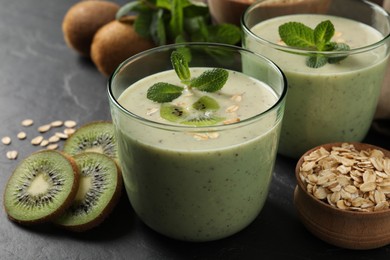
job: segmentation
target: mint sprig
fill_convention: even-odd
[[[173,51],[171,54],[171,62],[174,69],[177,75],[183,84],[187,85],[187,89],[196,88],[201,91],[208,92],[215,92],[221,89],[227,81],[229,73],[225,69],[217,68],[207,70],[197,77],[191,79],[191,74],[189,68],[188,62],[182,50],[180,51]],[[147,94],[147,98],[155,102],[162,103],[170,102],[179,97],[180,97],[185,87],[178,86],[171,84],[162,82],[158,82],[153,85],[148,89]]]
[[[151,38],[156,45],[160,46],[175,42],[178,37],[184,38],[187,41],[218,42],[229,44],[238,44],[241,40],[241,31],[238,26],[231,24],[213,24],[209,10],[208,5],[199,1],[183,0],[135,0],[124,5],[117,11],[116,20],[130,13],[137,16],[134,25],[135,30],[140,36]]]
[[[337,43],[331,41],[335,31],[334,25],[328,20],[321,22],[313,29],[299,22],[289,22],[284,24],[279,27],[279,34],[282,40],[286,45],[312,51],[345,51],[351,49],[346,43]],[[322,54],[312,54],[307,58],[306,65],[312,68],[318,68],[323,66],[328,63],[336,63],[346,58],[348,56],[328,57]]]

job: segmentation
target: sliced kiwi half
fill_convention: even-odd
[[[43,150],[31,154],[18,164],[10,178],[6,186],[4,194],[4,204],[6,213],[10,219],[23,224],[32,224],[45,222],[54,219],[63,213],[71,204],[76,195],[79,183],[79,172],[74,160],[61,152],[53,150]]]
[[[117,161],[118,160],[116,140],[114,132],[114,127],[112,122],[106,121],[95,121],[84,125],[77,129],[67,140],[64,145],[63,151],[68,154],[72,156],[85,152],[95,152],[104,154],[112,158]]]
[[[53,222],[67,229],[74,231],[84,231],[92,228],[98,225],[107,217],[119,200],[122,188],[122,180],[121,173],[115,161],[111,158],[101,153],[90,152],[86,152],[73,156],[80,171],[80,183],[77,194],[71,206],[57,219]]]
[[[216,111],[219,109],[219,105],[217,101],[212,98],[208,96],[201,96],[197,101],[193,103],[191,107],[184,107],[176,105],[169,103],[165,103],[161,104],[160,112],[160,116],[165,119],[169,121],[186,125],[199,126],[208,126],[217,124],[223,121],[225,118],[216,115]]]

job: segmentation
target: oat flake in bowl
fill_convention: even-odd
[[[305,153],[297,163],[296,172],[297,185],[294,195],[294,204],[301,220],[308,230],[321,239],[331,244],[341,247],[353,249],[368,249],[380,247],[390,243],[390,152],[382,148],[368,144],[358,143],[331,143],[314,148]]]

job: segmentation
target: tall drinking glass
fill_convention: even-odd
[[[108,93],[112,117],[116,132],[119,149],[119,158],[126,190],[132,206],[137,214],[144,223],[161,234],[177,239],[191,241],[208,241],[227,237],[243,229],[255,219],[261,210],[266,200],[276,156],[287,85],[283,74],[278,67],[266,58],[244,49],[230,45],[190,43],[158,47],[136,55],[123,62],[113,74],[108,82]],[[147,100],[145,90],[157,81],[181,84],[172,68],[170,57],[174,50],[181,50],[190,57],[189,67],[192,76],[205,69],[220,68],[227,70],[229,75],[226,85],[219,91],[208,95],[216,100],[223,108],[223,100],[236,103],[222,109],[228,113],[236,113],[238,119],[214,125],[191,125],[169,122],[159,116],[162,109],[161,104]],[[187,93],[189,98],[200,93]],[[244,114],[253,111],[249,118]],[[183,114],[172,112],[177,116]]]
[[[262,6],[263,1],[259,1],[249,7],[243,15],[242,19],[243,37],[243,46],[250,50],[264,55],[274,61],[284,72],[288,81],[288,92],[285,115],[281,132],[279,150],[280,154],[296,158],[312,147],[331,142],[359,142],[363,140],[369,129],[375,112],[389,54],[389,40],[390,24],[389,15],[380,7],[367,1],[343,0],[323,0],[328,4],[321,14],[314,14],[309,12],[301,13],[297,10],[290,14],[274,17],[266,15]],[[326,51],[318,51],[287,46],[281,40],[278,30],[279,26],[288,22],[300,22],[314,29],[320,22],[330,20],[336,29],[332,42],[349,45],[350,50]],[[320,68],[314,68],[307,65],[307,58],[316,56],[324,56],[330,61]]]

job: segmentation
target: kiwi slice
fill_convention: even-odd
[[[184,107],[179,106],[168,103],[162,103],[160,109],[160,116],[165,119],[172,122],[176,122],[179,123],[188,117],[188,113],[185,109]]]
[[[215,111],[219,109],[220,107],[217,101],[214,99],[208,96],[203,96],[197,100],[192,106],[195,109],[201,111],[205,111],[210,110]]]
[[[122,185],[122,180],[121,173],[115,161],[104,154],[92,152],[86,152],[73,156],[80,171],[80,183],[77,194],[72,205],[57,219],[53,222],[67,229],[75,231],[84,231],[92,228],[100,224],[108,215],[117,203],[121,193]]]
[[[25,158],[15,169],[6,186],[4,194],[4,202],[5,210],[11,220],[24,224],[40,223],[54,219],[65,211],[71,204],[76,194],[79,183],[79,174],[78,169],[73,159],[60,152],[53,150],[43,150],[32,154]]]
[[[63,151],[69,155],[73,156],[80,153],[87,152],[96,152],[104,154],[112,158],[117,161],[118,160],[116,140],[114,131],[114,127],[112,123],[107,121],[96,121],[84,125],[77,129],[67,140],[64,145]]]
[[[162,103],[160,110],[160,116],[165,119],[169,121],[178,123],[186,125],[199,126],[207,126],[214,125],[224,120],[224,118],[215,115],[215,111],[219,110],[219,105],[216,100],[208,96],[202,96],[189,108],[179,106],[168,103]]]

